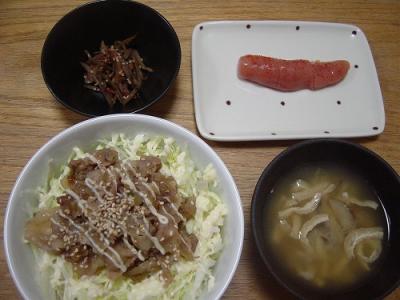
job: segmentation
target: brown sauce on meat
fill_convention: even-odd
[[[79,274],[93,275],[106,268],[110,277],[125,276],[137,281],[160,271],[166,285],[172,281],[171,264],[182,259],[191,261],[198,242],[196,235],[186,233],[185,222],[194,217],[196,209],[194,199],[184,198],[177,192],[177,183],[173,177],[164,175],[160,172],[161,162],[159,158],[151,156],[145,156],[133,161],[121,161],[116,150],[104,149],[89,154],[84,158],[69,162],[70,172],[64,181],[65,193],[57,198],[58,208],[40,210],[34,217],[27,222],[25,229],[25,239],[40,248],[55,255],[60,255],[73,265],[75,271]]]

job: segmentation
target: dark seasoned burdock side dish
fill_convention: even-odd
[[[58,207],[41,209],[26,223],[25,238],[34,245],[54,255],[61,256],[71,264],[78,275],[94,275],[106,268],[111,278],[122,276],[138,281],[160,271],[163,281],[167,286],[173,279],[170,270],[171,264],[180,260],[190,261],[194,259],[194,253],[198,240],[194,234],[188,234],[185,228],[186,222],[194,217],[196,208],[193,197],[184,198],[177,192],[177,183],[173,177],[164,175],[160,172],[161,162],[157,156],[143,156],[138,160],[120,160],[117,151],[110,149],[103,149],[87,154],[84,158],[69,161],[69,174],[64,178],[63,185],[66,192],[57,198]]]
[[[116,41],[113,45],[108,46],[102,41],[98,52],[91,54],[87,51],[85,51],[88,58],[85,62],[80,63],[85,70],[84,79],[85,87],[103,94],[111,108],[118,101],[124,105],[133,99],[137,98],[140,89],[144,80],[146,80],[148,72],[153,72],[153,70],[145,65],[142,58],[137,50],[128,46],[133,42],[135,36],[120,41]]]

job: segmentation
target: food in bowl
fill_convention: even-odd
[[[346,168],[331,164],[324,164],[318,163],[296,168],[279,180],[269,195],[269,205],[265,206],[265,224],[266,241],[276,257],[282,262],[285,269],[299,278],[317,287],[327,289],[336,289],[351,285],[361,280],[371,272],[378,263],[385,245],[384,240],[385,231],[387,226],[384,211],[374,190],[369,186],[367,182]]]
[[[96,116],[119,113],[129,113],[141,111],[165,97],[167,92],[173,84],[178,74],[181,60],[181,51],[179,39],[173,27],[161,14],[149,6],[135,1],[119,0],[111,1],[93,1],[82,5],[70,11],[57,22],[49,33],[44,43],[41,58],[41,66],[43,78],[47,86],[57,101],[74,111],[89,116]],[[111,107],[103,95],[84,86],[84,69],[80,64],[87,59],[86,50],[93,54],[98,49],[102,40],[110,47],[115,41],[119,41],[137,35],[132,46],[138,51],[146,66],[151,68],[154,72],[143,71],[147,78],[142,84],[136,98],[123,105],[118,101]]]
[[[133,36],[121,41],[115,41],[112,46],[108,46],[102,41],[100,46],[100,50],[92,54],[86,50],[87,60],[80,63],[85,70],[84,79],[85,87],[94,91],[102,93],[111,108],[118,101],[123,105],[136,98],[141,88],[143,81],[147,79],[146,73],[154,71],[145,65],[138,51],[130,46],[136,37]]]
[[[99,142],[93,151],[85,152],[75,147],[69,161],[54,175],[50,177],[47,185],[39,189],[39,203],[26,225],[25,237],[32,246],[43,281],[49,281],[57,299],[168,299],[197,298],[204,289],[211,289],[214,281],[212,270],[223,247],[221,232],[227,210],[224,203],[215,191],[218,184],[215,171],[211,165],[202,170],[197,169],[188,152],[180,148],[172,138],[155,136],[137,135],[132,139],[120,134]]]
[[[238,77],[276,90],[287,92],[297,91],[302,89],[317,90],[337,84],[345,78],[350,66],[349,62],[345,60],[338,60],[326,62],[303,60],[305,59],[288,60],[269,57],[258,55],[247,55],[240,57],[238,64]]]

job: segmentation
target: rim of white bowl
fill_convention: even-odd
[[[5,214],[4,223],[4,247],[7,264],[13,280],[19,292],[24,299],[29,299],[29,295],[27,295],[24,288],[18,279],[12,263],[10,259],[12,255],[10,254],[8,240],[10,233],[9,217],[14,197],[16,193],[16,189],[25,173],[29,167],[44,150],[52,144],[63,138],[67,135],[93,123],[100,123],[105,122],[111,119],[123,119],[142,120],[161,123],[185,134],[202,145],[212,153],[223,171],[227,176],[236,195],[237,205],[239,211],[240,219],[236,221],[239,222],[239,236],[240,234],[239,247],[236,248],[234,260],[228,276],[222,287],[217,294],[216,299],[221,298],[232,280],[240,260],[243,246],[244,234],[244,215],[239,192],[233,177],[223,161],[215,151],[203,140],[201,138],[185,128],[168,120],[152,116],[141,114],[114,114],[110,115],[100,116],[83,121],[61,131],[44,144],[28,161],[19,174],[10,194]]]

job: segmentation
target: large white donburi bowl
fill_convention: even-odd
[[[197,166],[203,168],[210,162],[216,170],[219,183],[219,193],[227,205],[228,213],[223,230],[224,248],[214,270],[215,276],[215,285],[212,290],[202,295],[203,299],[217,299],[221,297],[232,278],[238,264],[242,248],[244,229],[243,215],[239,193],[231,174],[216,153],[202,140],[187,130],[171,122],[154,117],[142,115],[121,114],[99,117],[85,121],[65,130],[57,135],[44,145],[29,161],[19,176],[11,193],[5,216],[4,233],[5,252],[9,268],[16,285],[22,296],[26,299],[49,299],[49,292],[38,284],[38,274],[32,251],[29,246],[23,240],[24,225],[29,215],[29,208],[37,199],[37,188],[45,183],[49,170],[49,165],[61,165],[65,163],[75,145],[84,149],[94,145],[98,139],[108,137],[114,133],[123,133],[130,137],[141,133],[173,137],[181,146],[186,146]]]

